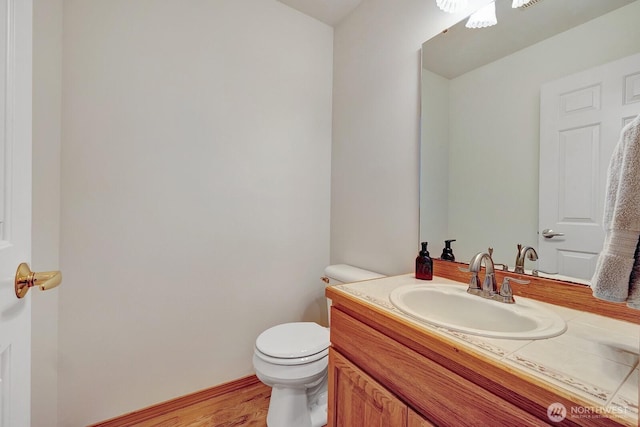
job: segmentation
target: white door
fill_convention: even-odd
[[[18,264],[29,261],[30,253],[31,206],[31,78],[32,0],[0,0],[0,226],[0,427],[27,427],[30,423],[30,345],[31,335],[30,312],[30,296],[20,299],[15,296],[14,278]]]
[[[640,113],[640,53],[548,83],[541,87],[540,138],[539,223],[538,266],[541,270],[584,279],[590,279],[595,269],[595,265],[604,240],[604,232],[602,222],[607,170],[612,152],[619,138],[622,127]],[[546,228],[565,235],[547,238],[542,235]]]

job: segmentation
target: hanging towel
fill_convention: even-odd
[[[631,275],[629,294],[627,301],[627,305],[632,308],[639,309],[640,311],[640,241],[639,241],[636,249],[634,266]]]
[[[593,295],[597,298],[614,302],[626,302],[629,307],[640,309],[640,139],[640,115],[622,129],[620,138],[614,150],[609,166],[608,172],[603,223],[605,228],[605,239],[603,249],[599,257],[591,284]]]

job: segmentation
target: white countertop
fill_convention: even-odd
[[[638,401],[640,334],[640,326],[635,324],[572,309],[536,301],[560,315],[567,323],[567,331],[560,336],[538,340],[513,340],[488,338],[466,334],[434,326],[408,316],[391,304],[389,294],[398,287],[413,284],[427,284],[431,282],[415,279],[413,274],[403,275],[341,285],[335,287],[368,303],[382,308],[422,328],[444,334],[450,339],[467,345],[514,368],[527,372],[558,387],[565,389],[593,403],[593,409],[597,414],[569,413],[573,417],[588,416],[593,417],[600,413],[607,413],[609,418],[621,417],[638,423]],[[460,282],[434,276],[433,282],[460,285]]]

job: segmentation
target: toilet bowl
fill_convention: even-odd
[[[267,427],[321,427],[327,423],[327,394],[329,338],[329,329],[312,322],[294,322],[277,325],[264,331],[256,340],[253,358],[253,365],[258,378],[272,389],[267,418]],[[330,285],[376,278],[384,276],[369,271],[346,265],[328,266],[324,273],[329,277],[323,278],[323,285]]]
[[[263,332],[256,341],[253,364],[257,377],[265,384],[272,387],[267,423],[268,427],[319,427],[326,424],[327,395],[327,378],[329,335],[328,329],[310,321],[277,325]]]

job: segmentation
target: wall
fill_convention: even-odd
[[[388,274],[413,272],[419,237],[419,196],[420,50],[423,42],[459,20],[468,13],[447,14],[436,8],[435,1],[415,0],[392,1],[384,0],[366,0],[336,27],[334,35],[334,83],[331,206],[331,263],[344,262]],[[469,11],[489,0],[470,1]]]
[[[32,249],[31,266],[34,271],[59,270],[60,218],[60,169],[61,111],[62,0],[33,0],[33,109],[32,212]],[[44,293],[31,291],[32,311],[32,377],[31,426],[57,427],[57,397],[58,311],[59,287]]]
[[[517,242],[538,247],[538,176],[540,89],[542,84],[640,51],[640,27],[637,23],[640,12],[640,2],[634,2],[570,30],[536,44],[450,81],[450,100],[451,116],[456,118],[456,125],[450,128],[450,194],[456,196],[449,198],[449,234],[464,240],[458,243],[456,253],[463,262],[490,245],[494,247],[494,261],[514,265]],[[481,179],[484,185],[469,185]],[[499,161],[505,159],[518,159],[515,161]]]
[[[68,0],[64,2],[63,58],[61,260],[66,282],[60,289],[59,392],[60,426],[80,426],[253,373],[251,361],[255,337],[266,328],[285,321],[321,321],[324,315],[324,289],[319,279],[329,260],[329,229],[332,57],[333,29],[275,1],[253,0],[185,1],[176,0]]]

